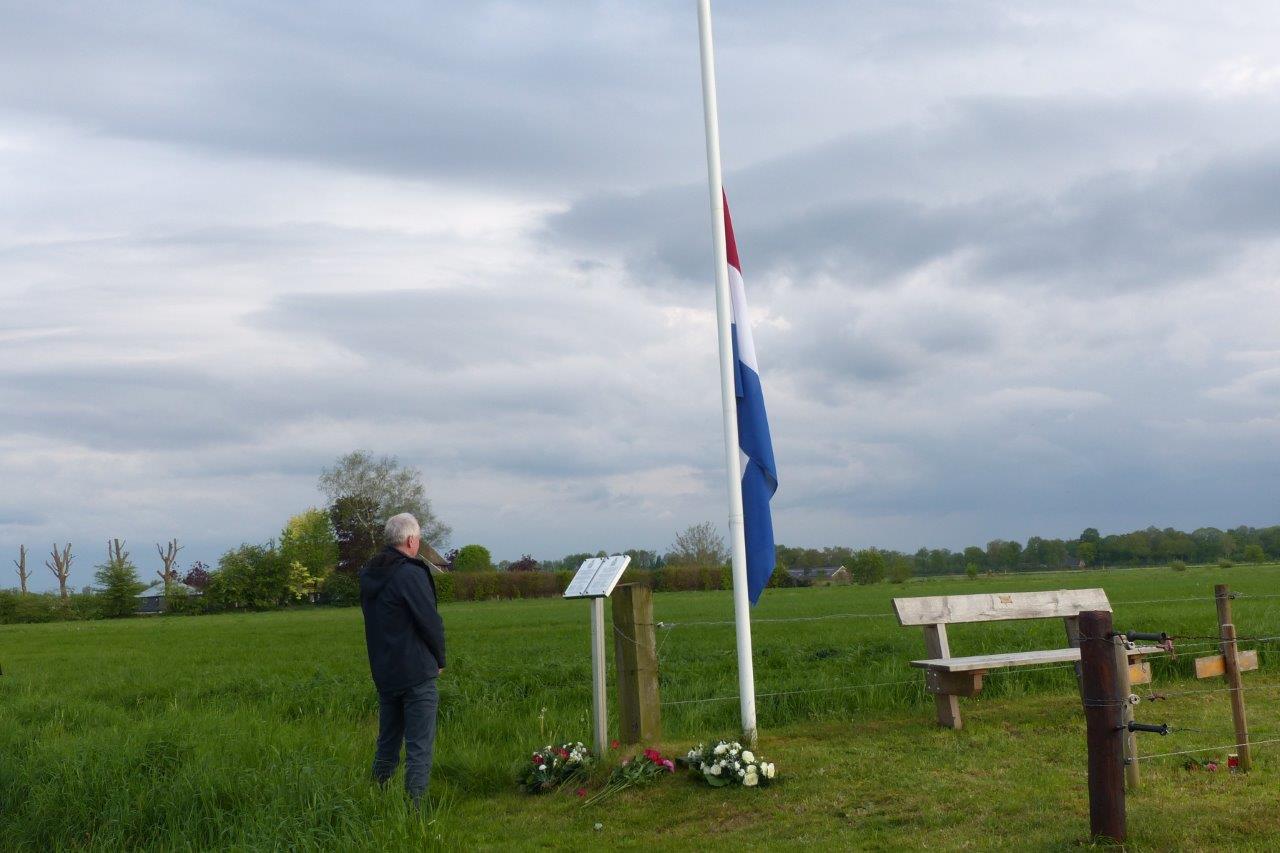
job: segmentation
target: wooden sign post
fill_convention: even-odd
[[[1255,650],[1239,652],[1236,640],[1236,630],[1233,624],[1230,591],[1226,584],[1215,585],[1215,597],[1218,618],[1221,654],[1195,659],[1196,678],[1223,676],[1230,690],[1232,710],[1240,772],[1251,770],[1251,758],[1241,672],[1258,669],[1258,656]]]
[[[626,554],[602,558],[592,558],[583,562],[563,594],[564,598],[586,598],[591,600],[591,640],[593,719],[593,738],[596,757],[602,757],[607,753],[608,740],[606,685],[607,679],[605,649],[604,601],[612,592],[631,559]]]
[[[656,744],[661,736],[661,727],[655,628],[653,616],[653,592],[643,584],[624,584],[616,588],[612,601],[615,632],[614,641],[619,703],[619,740],[624,744]]]

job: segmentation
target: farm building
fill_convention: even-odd
[[[148,614],[165,612],[165,586],[163,582],[157,582],[141,592],[136,597],[138,605],[136,612],[140,614]],[[184,593],[188,596],[198,596],[202,594],[197,588],[173,580],[170,584],[170,590],[175,594]]]
[[[431,546],[422,542],[419,552],[419,557],[425,561],[430,567],[433,574],[442,574],[446,572],[450,563],[443,557]]]
[[[825,566],[823,567],[794,568],[786,570],[793,582],[800,585],[829,584],[840,584],[849,583],[851,579],[849,572],[844,566]]]

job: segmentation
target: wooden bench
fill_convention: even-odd
[[[972,697],[981,692],[984,674],[994,669],[1074,662],[1080,662],[1078,615],[1082,611],[1112,609],[1102,588],[1053,591],[894,598],[893,603],[900,626],[923,626],[927,658],[910,662],[911,667],[924,669],[926,689],[934,695],[939,725],[955,729],[962,728],[958,697]],[[989,654],[966,657],[952,657],[946,630],[948,624],[1034,619],[1063,618],[1068,648]],[[1149,683],[1151,665],[1142,661],[1145,655],[1163,651],[1154,646],[1129,649],[1131,683]]]

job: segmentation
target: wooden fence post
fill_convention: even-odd
[[[1118,695],[1117,657],[1114,650],[1112,616],[1109,611],[1082,611],[1080,615],[1082,681],[1082,696],[1087,730],[1089,799],[1091,837],[1106,837],[1117,843],[1125,842],[1126,830],[1123,749],[1122,701],[1127,704],[1127,697]]]
[[[1232,620],[1232,611],[1229,587],[1225,584],[1217,584],[1215,588],[1215,594],[1225,678],[1229,687],[1240,771],[1245,773],[1251,769],[1251,758],[1242,682],[1241,678],[1235,627]]]
[[[1134,721],[1134,706],[1127,701],[1132,691],[1128,650],[1122,638],[1116,638],[1114,655],[1115,659],[1117,683],[1116,691],[1119,696],[1126,700],[1121,709],[1121,724],[1127,728],[1128,723]],[[1124,773],[1127,790],[1135,790],[1139,787],[1140,777],[1137,749],[1137,733],[1126,731],[1123,733],[1124,759]]]
[[[618,687],[620,741],[625,744],[657,743],[661,736],[660,703],[652,591],[644,584],[625,584],[617,586],[612,597],[615,653]]]

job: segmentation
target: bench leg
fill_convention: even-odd
[[[962,728],[962,721],[959,709],[958,697],[950,694],[935,694],[934,698],[937,711],[937,718],[940,726],[958,730]]]

